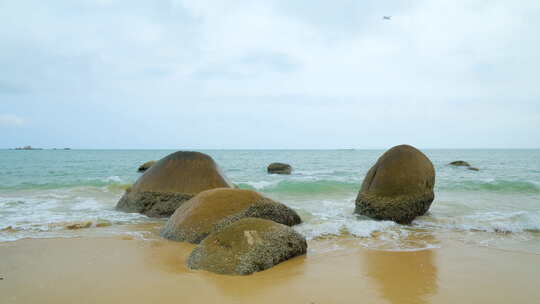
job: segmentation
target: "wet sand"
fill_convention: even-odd
[[[192,271],[185,266],[185,261],[194,245],[157,239],[143,240],[125,236],[58,239],[28,239],[0,244],[0,303],[131,303],[307,303],[540,303],[540,280],[538,276],[540,269],[540,255],[503,251],[494,249],[470,246],[454,241],[440,239],[441,248],[409,252],[376,251],[360,247],[354,239],[334,239],[310,241],[308,255],[292,259],[266,271],[243,277],[224,276],[201,271]],[[339,250],[327,250],[339,246]]]

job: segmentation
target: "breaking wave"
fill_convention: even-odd
[[[510,193],[516,192],[523,193],[532,193],[536,194],[540,193],[540,185],[533,183],[534,182],[522,181],[496,180],[481,181],[483,180],[470,180],[466,181],[453,182],[449,183],[438,182],[439,189],[448,190],[455,190],[478,191],[489,191],[505,193],[505,192]]]
[[[311,181],[291,180],[282,180],[280,181],[267,182],[269,181],[251,182],[240,183],[237,185],[241,188],[273,193],[307,194],[324,194],[347,193],[353,193],[358,191],[360,187],[359,183],[355,182],[347,182],[331,180],[315,180]]]

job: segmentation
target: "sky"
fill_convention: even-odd
[[[288,0],[246,1],[232,0],[123,0],[0,0],[0,149],[29,145],[46,148],[61,147],[103,149],[330,149],[339,148],[378,149],[409,143],[419,148],[540,148],[540,3],[536,0],[509,1],[505,0],[417,0],[330,1]]]

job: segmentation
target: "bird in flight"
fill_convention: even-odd
[[[391,17],[393,16],[383,16],[383,20],[391,20]]]

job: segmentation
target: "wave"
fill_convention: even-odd
[[[331,221],[308,223],[304,223],[294,228],[305,236],[308,240],[330,236],[343,236],[349,235],[359,237],[370,237],[373,233],[383,231],[392,227],[397,227],[396,223],[390,221],[360,220],[341,220],[339,221]]]
[[[304,194],[315,194],[358,193],[362,182],[356,181],[346,181],[322,179],[316,180],[291,180],[257,181],[242,182],[237,184],[240,188],[275,193]],[[537,183],[526,181],[494,180],[454,181],[441,181],[436,184],[436,190],[463,191],[481,191],[501,193],[511,193],[540,194],[540,185]]]
[[[109,190],[123,190],[127,189],[131,185],[118,176],[110,176],[105,178],[93,179],[77,179],[55,182],[32,183],[24,182],[14,185],[5,186],[0,185],[0,190],[46,190],[64,188],[87,187],[97,187],[95,188],[105,187]]]
[[[532,211],[515,211],[513,212],[483,212],[464,216],[446,217],[440,218],[426,217],[417,219],[414,223],[417,227],[432,228],[439,228],[452,230],[478,232],[500,233],[509,234],[507,233],[540,232],[540,213]]]
[[[282,181],[267,182],[269,181],[250,182],[238,183],[239,188],[262,191],[272,193],[304,194],[324,194],[328,193],[332,194],[341,193],[354,193],[359,190],[360,186],[357,182],[346,182],[331,180],[300,181],[298,180],[280,180]]]
[[[395,251],[416,251],[434,248],[439,248],[439,241],[435,238],[431,232],[400,225],[390,221],[379,221],[368,219],[361,220],[355,217],[347,217],[349,218],[337,221],[306,223],[292,227],[297,231],[305,236],[309,240],[329,240],[343,238],[352,240],[362,247],[378,250]],[[322,251],[331,251],[338,250],[341,248],[326,248]]]
[[[527,193],[540,194],[540,185],[527,181],[520,181],[498,180],[494,180],[490,181],[464,181],[448,183],[438,183],[438,188],[445,190],[456,190],[479,191],[488,191],[506,193],[504,192],[511,193],[515,192],[522,193]]]

